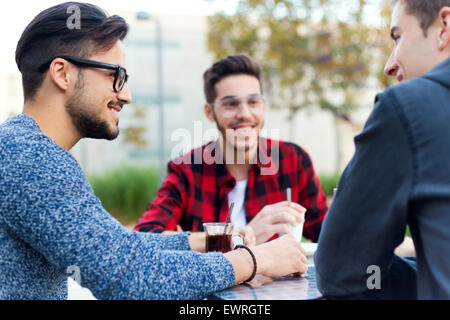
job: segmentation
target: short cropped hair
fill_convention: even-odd
[[[92,4],[75,2],[66,2],[47,9],[38,14],[25,29],[16,47],[15,59],[22,76],[23,88],[25,101],[33,99],[41,86],[46,72],[38,71],[39,67],[57,56],[66,55],[81,57],[88,57],[100,52],[104,52],[110,50],[118,40],[122,40],[126,37],[129,27],[122,17],[115,15],[109,17],[102,9]],[[75,11],[71,9],[77,9],[79,13],[79,22],[78,27],[69,25]]]
[[[235,54],[217,61],[207,70],[205,72],[203,76],[204,84],[204,92],[207,103],[213,103],[217,96],[215,85],[224,78],[231,75],[239,75],[241,74],[253,76],[258,79],[261,88],[261,69],[258,63],[246,54]]]
[[[428,31],[429,27],[431,26],[438,16],[441,9],[446,6],[450,6],[450,0],[393,0],[392,1],[394,5],[399,1],[400,1],[406,5],[406,12],[411,15],[415,16],[418,20],[426,38]]]

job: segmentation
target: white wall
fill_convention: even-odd
[[[0,123],[4,121],[9,116],[20,113],[23,106],[23,102],[21,80],[21,75],[16,66],[14,58],[14,51],[3,48],[0,51],[0,97],[2,97],[2,101],[0,105]]]

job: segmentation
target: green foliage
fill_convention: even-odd
[[[408,224],[406,227],[405,235],[409,237],[412,237],[411,234],[410,228]]]
[[[132,109],[133,109],[133,116],[135,124],[138,123],[138,125],[128,127],[123,130],[124,138],[124,143],[133,145],[139,149],[146,149],[148,146],[145,137],[147,130],[145,123],[146,115],[146,111],[144,107],[136,105],[134,105]]]
[[[332,197],[333,193],[333,189],[337,187],[338,182],[340,178],[340,174],[338,173],[334,173],[336,174],[327,175],[323,174],[319,175],[319,179],[321,183],[322,189],[326,196],[328,197]]]
[[[159,187],[159,174],[157,168],[133,167],[125,166],[108,171],[101,175],[89,176],[89,180],[97,197],[101,200],[104,208],[124,225],[134,224],[148,207],[148,203],[153,200]]]

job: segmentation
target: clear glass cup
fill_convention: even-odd
[[[225,253],[232,250],[233,243],[232,239],[233,233],[233,225],[229,223],[228,224],[219,222],[217,223],[203,223],[203,227],[206,235],[206,252],[216,251],[220,252]]]

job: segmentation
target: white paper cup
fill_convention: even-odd
[[[298,223],[295,227],[291,227],[291,232],[294,236],[296,240],[296,241],[301,242],[302,238],[303,227],[303,223]]]
[[[291,233],[294,235],[295,239],[299,242],[301,242],[302,238],[303,228],[304,223],[299,223],[294,226],[290,226]],[[282,236],[286,233],[279,233],[279,236]],[[305,216],[303,213],[303,220]]]
[[[297,223],[297,225],[293,227],[291,227],[291,232],[294,236],[297,241],[300,242],[301,242],[302,239],[303,229],[304,222],[300,223]],[[305,215],[303,212],[303,220],[305,219]]]

